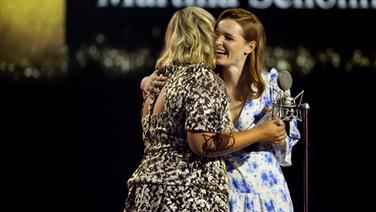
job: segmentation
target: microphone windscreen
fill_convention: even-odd
[[[277,82],[279,87],[283,90],[285,91],[290,89],[292,85],[292,78],[291,74],[287,71],[281,71],[278,76]]]

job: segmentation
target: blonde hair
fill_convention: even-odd
[[[215,25],[215,28],[221,20],[226,19],[230,19],[236,21],[242,28],[243,33],[242,35],[245,40],[249,42],[254,41],[256,42],[256,46],[253,52],[248,56],[245,64],[244,69],[249,71],[246,72],[247,76],[246,80],[250,87],[250,90],[249,90],[251,98],[258,98],[263,92],[265,88],[265,84],[262,75],[262,71],[264,68],[264,51],[266,44],[266,40],[265,31],[263,25],[257,16],[250,12],[246,10],[239,8],[231,8],[233,9],[228,9],[221,13]],[[255,86],[255,90],[251,88]]]
[[[210,13],[203,9],[198,7],[188,7],[175,12],[168,25],[165,36],[165,49],[161,56],[157,61],[156,66],[157,69],[161,67],[173,65],[186,65],[203,63],[207,68],[214,68],[215,64],[214,51],[214,41],[215,37],[214,28],[215,19]]]

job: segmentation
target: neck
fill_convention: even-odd
[[[225,84],[226,90],[231,100],[244,100],[243,98],[245,93],[244,92],[245,88],[246,88],[242,73],[242,69],[238,67],[233,66],[229,66],[227,67],[223,67],[222,73],[223,75],[223,79]]]

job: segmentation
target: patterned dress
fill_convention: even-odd
[[[155,95],[154,99],[150,105],[148,114],[142,119],[144,147],[144,155],[140,165],[128,181],[129,192],[124,211],[211,211],[228,211],[228,186],[225,162],[219,158],[205,158],[196,156],[191,150],[188,145],[186,136],[187,130],[218,132],[230,130],[230,120],[228,112],[229,102],[222,80],[212,71],[201,65],[191,65],[189,66],[171,66],[158,71],[169,78],[165,83],[164,110],[157,114],[151,114],[152,108],[158,94]]]
[[[290,197],[289,190],[280,166],[287,166],[291,165],[291,156],[292,148],[300,138],[300,134],[297,128],[297,120],[291,120],[289,127],[290,129],[288,135],[286,149],[278,149],[269,144],[258,144],[252,145],[247,148],[231,154],[226,160],[227,170],[229,178],[230,188],[230,211],[237,212],[293,212],[293,205]],[[277,78],[278,74],[277,70],[273,69],[269,72],[264,71],[262,74],[266,84],[266,88],[260,98],[247,101],[244,106],[238,122],[235,127],[234,131],[241,131],[253,128],[260,117],[258,116],[265,106],[271,106],[272,102],[272,98],[276,97],[275,93],[272,88],[280,90],[277,84]]]

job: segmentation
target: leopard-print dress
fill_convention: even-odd
[[[157,114],[151,114],[154,99],[150,105],[148,114],[142,118],[144,145],[144,156],[140,165],[128,181],[129,192],[124,211],[205,211],[209,212],[220,211],[228,211],[228,188],[225,164],[221,158],[206,158],[195,155],[188,146],[186,135],[187,130],[199,131],[218,132],[229,130],[230,122],[228,111],[229,101],[222,80],[211,70],[206,68],[201,64],[185,66],[170,66],[158,71],[169,78],[165,83],[164,110]]]

